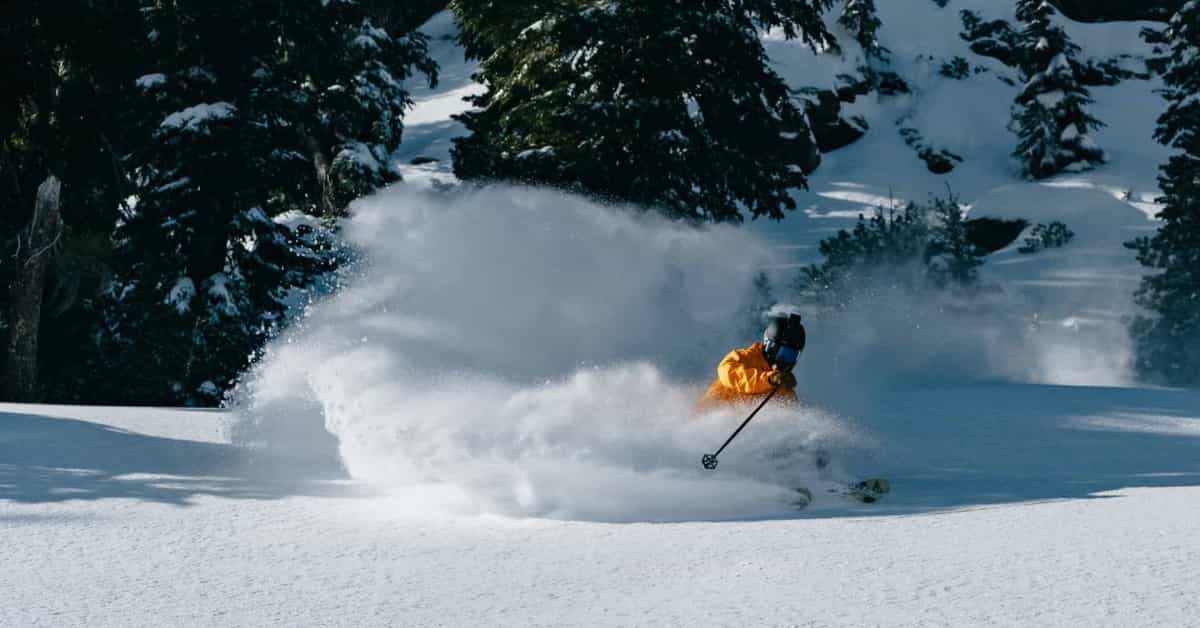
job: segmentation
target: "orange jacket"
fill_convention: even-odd
[[[760,400],[774,388],[767,379],[775,369],[768,363],[764,354],[762,342],[757,342],[750,346],[742,349],[735,349],[725,356],[717,368],[717,376],[698,405],[698,409],[705,410],[724,405]],[[782,389],[774,396],[777,400],[794,403],[798,400],[794,390]]]

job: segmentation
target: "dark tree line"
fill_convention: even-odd
[[[318,275],[329,272],[339,259],[326,229],[351,200],[398,178],[386,161],[402,139],[401,119],[409,101],[405,81],[419,74],[433,82],[437,75],[423,36],[412,31],[432,8],[378,1],[282,3],[184,0],[26,2],[5,2],[0,9],[0,70],[5,89],[0,97],[0,236],[6,258],[2,268],[5,398],[122,403],[215,403]]]
[[[436,67],[416,26],[447,4],[445,0],[296,2],[173,0],[66,0],[54,3],[16,0],[0,5],[0,308],[2,398],[121,403],[213,404],[342,257],[333,228],[352,200],[397,180],[388,160],[403,138],[403,119],[413,81],[436,82]],[[759,35],[767,28],[831,54],[842,51],[826,23],[835,24],[862,49],[863,86],[883,93],[889,53],[879,42],[882,23],[871,0],[452,0],[465,53],[480,62],[476,78],[485,89],[460,118],[468,132],[453,145],[454,171],[461,179],[546,185],[649,208],[692,222],[738,222],[747,217],[783,218],[814,165],[813,106],[772,69]],[[1200,384],[1200,194],[1199,13],[1193,1],[1149,39],[1169,52],[1162,60],[1168,109],[1159,121],[1157,139],[1179,151],[1162,170],[1163,226],[1157,235],[1129,244],[1152,270],[1137,297],[1147,313],[1133,325],[1141,372],[1175,383]],[[1025,175],[1037,178],[1100,164],[1105,155],[1087,135],[1101,124],[1092,116],[1079,53],[1046,0],[1015,0],[1019,27],[1002,32],[1004,55],[1025,81],[1012,110]],[[920,284],[969,287],[981,254],[970,243],[954,198],[875,217],[821,245],[828,262],[805,270],[804,289],[826,299],[893,254],[911,260]]]
[[[1167,52],[1164,77],[1166,86],[1162,93],[1168,108],[1158,119],[1156,139],[1177,151],[1160,170],[1159,182],[1164,194],[1158,201],[1164,205],[1158,216],[1163,222],[1155,236],[1137,239],[1129,245],[1137,251],[1138,260],[1154,273],[1144,278],[1136,300],[1148,313],[1133,322],[1132,331],[1136,345],[1136,366],[1144,376],[1160,379],[1168,384],[1194,386],[1200,385],[1200,3],[1188,2],[1173,18],[1164,32],[1146,33],[1151,40],[1164,42]]]

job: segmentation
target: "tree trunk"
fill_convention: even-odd
[[[38,188],[34,214],[28,225],[19,232],[17,238],[17,250],[14,256],[15,272],[10,288],[9,329],[10,334],[5,361],[2,396],[4,400],[29,402],[36,401],[39,328],[46,276],[47,265],[62,232],[60,213],[61,182],[51,174]]]
[[[320,203],[317,214],[322,217],[335,216],[338,212],[334,202],[330,178],[330,163],[327,155],[314,135],[302,129],[304,141],[310,153],[319,187]]]

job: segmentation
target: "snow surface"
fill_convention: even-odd
[[[1107,165],[1035,184],[1017,179],[1007,113],[1018,88],[996,78],[1009,70],[970,54],[957,34],[960,8],[1012,19],[984,0],[958,0],[939,10],[934,3],[880,3],[881,39],[915,94],[853,105],[872,127],[864,139],[824,158],[788,220],[696,230],[554,192],[504,186],[451,189],[449,150],[465,95],[477,93],[445,13],[425,25],[442,68],[437,90],[416,86],[403,144],[391,161],[409,183],[357,203],[344,231],[358,258],[337,293],[308,307],[305,317],[275,342],[225,412],[0,404],[0,626],[290,625],[801,625],[808,626],[1021,625],[1185,626],[1199,614],[1200,393],[1140,387],[1130,377],[1126,327],[1140,270],[1120,243],[1153,229],[1156,168],[1168,153],[1152,141],[1153,118],[1164,107],[1151,80],[1092,89]],[[880,305],[832,319],[806,315],[811,343],[798,369],[800,410],[769,406],[708,473],[698,464],[742,419],[741,409],[697,415],[692,408],[723,352],[756,336],[746,315],[753,275],[765,269],[783,299],[798,266],[816,260],[816,243],[874,207],[943,193],[948,183],[974,215],[1065,222],[1077,235],[1068,246],[1032,256],[1017,253],[1020,241],[988,258],[981,274],[989,295],[968,305],[885,291]],[[793,86],[829,85],[849,62],[767,35],[772,60]],[[1134,24],[1062,24],[1089,55],[1145,54]],[[932,176],[899,134],[897,120],[966,160],[948,177]],[[890,477],[894,493],[874,506],[849,502],[823,490],[853,477]],[[940,77],[935,69],[956,54],[990,70],[959,82]],[[787,504],[797,483],[817,489],[816,502],[800,513]],[[815,470],[811,454],[820,447],[833,455],[832,468]]]
[[[230,103],[222,101],[213,103],[201,103],[170,114],[160,124],[160,128],[175,128],[193,131],[198,130],[209,121],[230,118],[236,111],[236,107]]]
[[[162,73],[151,73],[140,77],[134,82],[137,86],[143,89],[150,89],[154,87],[165,83],[167,79],[166,75]]]
[[[1019,385],[895,391],[881,402],[870,426],[887,435],[887,461],[875,467],[894,478],[894,494],[876,508],[844,504],[787,517],[665,523],[609,523],[457,514],[437,506],[455,499],[429,488],[385,491],[342,478],[333,466],[270,459],[226,442],[228,417],[224,413],[153,409],[0,405],[0,626],[311,625],[315,626],[748,625],[813,626],[1020,625],[1186,626],[1200,613],[1198,533],[1200,394],[1183,392]],[[707,499],[727,502],[726,484],[713,481]],[[723,465],[741,464],[733,449]]]

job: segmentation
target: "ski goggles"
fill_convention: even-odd
[[[765,348],[768,355],[774,355],[773,364],[781,370],[786,370],[794,367],[798,360],[800,353],[798,348],[781,345],[773,341],[768,341]]]

